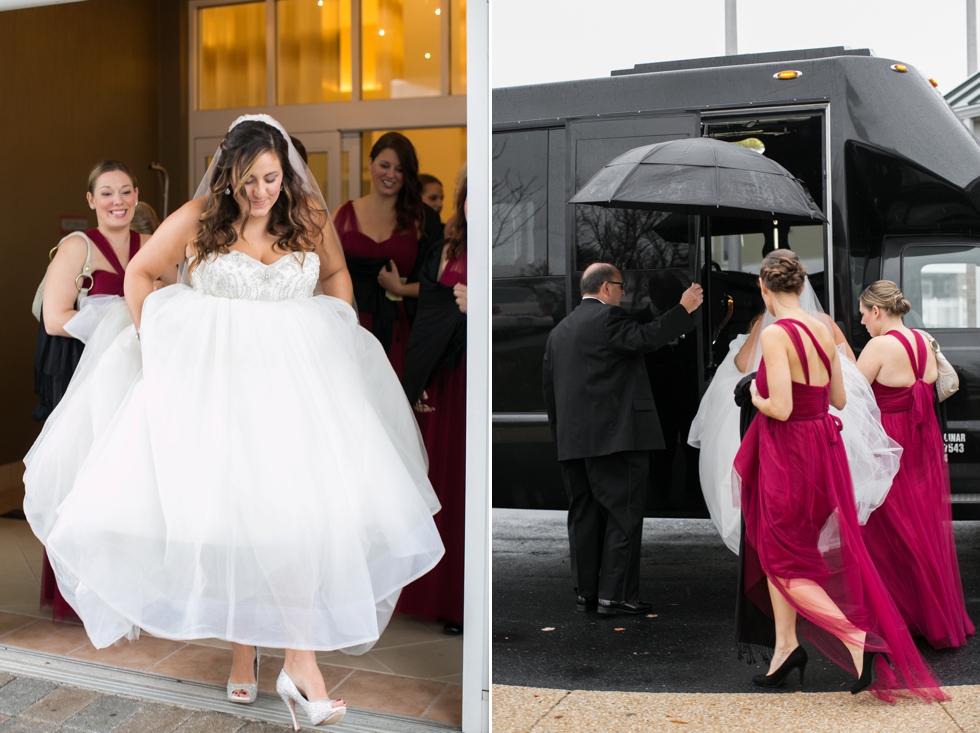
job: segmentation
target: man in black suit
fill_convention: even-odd
[[[578,595],[577,610],[584,611],[596,607],[601,614],[646,613],[652,606],[639,600],[639,568],[644,505],[649,467],[649,451],[665,447],[643,355],[657,349],[696,327],[692,314],[703,300],[701,285],[693,284],[682,294],[680,304],[644,326],[635,321],[619,305],[626,290],[620,272],[610,264],[596,263],[587,268],[581,279],[582,303],[552,330],[547,343],[543,365],[544,398],[569,500],[568,526],[573,580]]]

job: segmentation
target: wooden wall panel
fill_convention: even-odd
[[[0,178],[0,261],[5,274],[0,289],[0,464],[21,460],[41,427],[28,418],[37,402],[33,392],[33,352],[38,325],[29,311],[33,296],[46,267],[48,250],[59,240],[59,215],[90,214],[90,226],[96,225],[85,199],[87,173],[97,160],[110,156],[124,161],[137,175],[141,198],[159,210],[163,199],[157,174],[147,169],[151,161],[162,162],[171,172],[171,209],[183,202],[186,159],[186,0],[88,0],[73,4],[0,12],[0,140],[4,140]]]

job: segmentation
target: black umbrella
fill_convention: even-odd
[[[826,222],[826,218],[799,180],[779,164],[745,147],[709,138],[685,138],[635,148],[612,160],[593,176],[569,202],[615,208],[642,209],[695,215],[695,278],[701,275],[700,216],[711,216],[766,219],[787,222]],[[710,302],[710,283],[706,281],[706,301]],[[709,349],[709,368],[713,368],[713,357]]]
[[[827,221],[799,180],[779,164],[745,147],[708,138],[687,138],[638,147],[614,159],[592,177],[569,202],[579,204],[590,204],[608,207],[648,209],[699,215],[775,219],[787,221]]]

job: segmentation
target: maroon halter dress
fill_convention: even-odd
[[[463,593],[464,561],[466,412],[466,353],[453,371],[444,363],[436,369],[426,389],[426,404],[435,409],[429,413],[416,413],[429,459],[429,478],[443,509],[433,516],[446,550],[442,559],[434,569],[403,589],[398,608],[402,612],[420,616],[440,618],[459,626],[463,625]],[[448,287],[467,283],[467,259],[465,251],[460,257],[447,262],[439,282]]]
[[[944,443],[933,406],[934,386],[923,380],[927,359],[925,339],[915,330],[916,354],[905,336],[896,330],[887,334],[894,337],[904,346],[915,374],[915,383],[906,387],[893,387],[874,382],[872,386],[886,433],[903,447],[900,466],[884,504],[873,512],[864,530],[865,544],[912,634],[923,637],[935,648],[962,646],[975,629],[966,611],[952,527],[949,478]]]
[[[95,270],[92,274],[93,283],[88,295],[124,295],[124,286],[125,270],[110,243],[97,228],[84,232],[112,266],[113,270]],[[41,608],[52,608],[52,618],[57,621],[81,621],[59,591],[55,575],[45,552],[42,559],[41,595],[40,602]],[[140,249],[141,239],[139,232],[130,230],[129,262]]]
[[[799,613],[798,622],[805,634],[829,659],[856,676],[852,658],[841,637],[872,651],[886,651],[895,670],[877,656],[877,681],[870,691],[888,701],[907,693],[929,700],[948,699],[915,645],[899,612],[871,560],[861,536],[845,448],[840,436],[840,420],[828,412],[830,385],[811,386],[806,349],[800,331],[809,337],[826,371],[831,374],[831,361],[804,323],[784,318],[775,323],[788,334],[802,365],[806,383],[792,382],[793,411],[785,422],[757,414],[744,437],[734,463],[733,482],[739,486],[745,531],[743,592],[764,614],[773,617],[767,577]],[[766,399],[769,395],[764,359],[756,377],[758,392]]]

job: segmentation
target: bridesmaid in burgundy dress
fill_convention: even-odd
[[[902,317],[912,307],[894,282],[880,280],[866,289],[859,300],[862,320],[872,337],[858,359],[858,366],[870,382],[878,402],[885,431],[903,447],[900,465],[885,503],[872,514],[863,532],[866,546],[912,634],[923,637],[935,648],[960,647],[975,630],[966,612],[952,527],[949,479],[944,444],[933,405],[938,368],[936,358],[921,334],[904,326]]]
[[[752,391],[752,401],[759,411],[746,433],[735,460],[733,479],[739,484],[745,531],[743,593],[775,623],[775,642],[769,674],[758,674],[752,681],[761,687],[778,687],[792,670],[800,669],[801,685],[808,656],[797,640],[797,624],[817,647],[839,666],[858,677],[851,689],[853,695],[867,689],[889,701],[906,691],[927,700],[947,699],[918,650],[867,553],[859,529],[846,453],[839,435],[840,421],[828,413],[828,406],[842,407],[846,400],[837,351],[824,325],[801,309],[798,296],[804,285],[805,269],[793,252],[780,248],[763,258],[759,282],[766,307],[778,320],[761,333],[763,357]]]
[[[377,337],[383,346],[398,377],[402,378],[415,301],[418,297],[417,265],[420,259],[420,241],[424,234],[426,215],[422,201],[416,152],[409,139],[397,132],[388,132],[379,138],[370,153],[371,192],[367,196],[345,203],[332,214],[352,278],[360,323]],[[406,307],[406,299],[410,299],[411,307]]]
[[[67,238],[59,247],[47,270],[41,320],[44,331],[50,338],[74,342],[77,357],[81,357],[82,346],[64,327],[76,314],[75,303],[80,289],[90,288],[87,295],[122,295],[125,267],[149,237],[130,229],[138,200],[137,180],[126,165],[118,161],[107,159],[97,164],[89,174],[87,199],[90,208],[96,212],[98,227],[84,232],[95,245],[92,251],[92,277],[76,280],[86,260],[87,244],[81,236]],[[51,607],[54,620],[78,620],[77,616],[59,592],[53,571],[45,553],[43,560],[41,587],[41,607]],[[44,416],[56,406],[63,394],[63,388],[54,397]],[[64,374],[65,388],[71,374]],[[71,366],[72,372],[77,364],[77,358]]]
[[[462,633],[465,505],[466,386],[466,315],[467,292],[466,213],[467,185],[464,177],[456,194],[456,226],[453,235],[440,246],[432,247],[424,259],[420,274],[419,308],[408,349],[404,383],[408,399],[414,404],[429,459],[429,478],[443,509],[433,517],[447,551],[435,569],[404,588],[398,610],[409,614],[443,619],[446,634]]]

